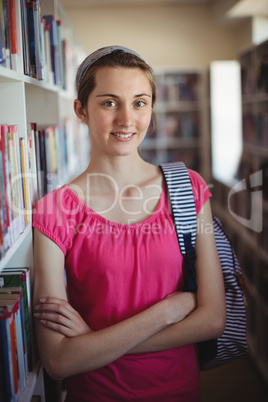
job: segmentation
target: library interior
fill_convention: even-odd
[[[65,400],[66,390],[65,381],[55,381],[45,371],[39,358],[34,331],[32,291],[34,283],[32,212],[36,202],[49,193],[70,182],[87,168],[90,159],[91,147],[87,126],[78,120],[73,107],[76,98],[75,79],[77,68],[87,55],[105,46],[117,45],[133,49],[152,67],[157,96],[154,111],[156,121],[154,129],[151,124],[140,147],[141,156],[147,161],[157,166],[163,163],[181,161],[204,178],[212,195],[211,201],[212,211],[221,221],[235,252],[242,272],[246,317],[247,352],[220,366],[200,371],[201,402],[268,402],[268,4],[266,0],[0,0],[0,281],[0,402],[20,401],[60,402]]]

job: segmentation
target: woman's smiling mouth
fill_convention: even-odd
[[[128,133],[126,134],[114,132],[112,134],[117,137],[123,139],[127,139],[131,137],[131,136],[135,134],[133,133]]]

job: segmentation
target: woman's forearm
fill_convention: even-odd
[[[187,296],[186,304],[182,307],[178,307],[178,300],[183,296],[178,294],[174,297],[170,297],[150,307],[144,311],[128,319],[107,328],[94,332],[79,336],[71,337],[63,337],[60,333],[55,333],[48,328],[44,328],[40,323],[37,328],[39,337],[41,356],[44,366],[52,378],[59,380],[68,376],[97,369],[110,363],[123,355],[128,353],[132,349],[166,327],[178,321],[188,314],[190,309],[194,308],[194,297]]]
[[[171,325],[158,332],[138,345],[129,352],[132,353],[140,353],[153,352],[165,350],[183,346],[188,344],[197,343],[206,340],[218,338],[223,332],[225,327],[225,313],[223,310],[216,313],[214,312],[208,312],[202,307],[195,310],[183,320],[177,323]]]

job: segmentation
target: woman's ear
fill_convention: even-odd
[[[74,105],[74,109],[75,113],[77,116],[83,123],[88,124],[88,116],[86,110],[87,109],[83,107],[80,100],[76,99],[75,98]]]

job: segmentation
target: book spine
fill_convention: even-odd
[[[35,130],[34,128],[35,124],[30,122],[27,126],[28,152],[29,150],[29,165],[31,184],[31,200],[32,208],[38,199],[37,180],[37,165],[35,149],[35,133],[34,135]]]
[[[15,4],[15,0],[8,0],[9,10],[9,20],[10,34],[11,54],[11,65],[13,70],[17,71],[18,65],[18,51],[17,42],[16,15]]]
[[[26,0],[20,0],[21,20],[22,34],[22,38],[23,58],[24,74],[27,75],[31,74],[30,73],[29,68],[29,57],[28,38],[27,18],[27,16],[26,3],[25,5]]]
[[[17,351],[18,371],[18,379],[20,390],[20,391],[24,391],[26,387],[26,379],[25,362],[24,351],[23,340],[22,325],[21,316],[22,312],[20,306],[20,300],[18,300],[15,305],[14,311],[15,321],[16,346]]]
[[[12,401],[15,391],[13,373],[12,349],[11,345],[11,341],[10,324],[9,322],[11,314],[6,306],[2,306],[2,308],[0,311],[0,328],[2,336],[3,344],[3,350],[1,351],[3,354],[3,358],[5,370],[4,369],[5,375],[5,382],[4,384],[7,397],[7,401]]]
[[[10,226],[10,216],[9,205],[8,182],[8,178],[9,172],[7,171],[8,163],[7,159],[5,141],[5,137],[6,125],[0,125],[0,146],[1,158],[0,173],[2,177],[1,181],[2,189],[1,187],[2,194],[3,210],[4,226],[5,230],[4,237],[4,247],[6,251],[11,245]]]
[[[5,40],[4,44],[5,50],[5,58],[6,62],[5,65],[7,68],[11,68],[11,43],[9,25],[9,13],[8,0],[2,0],[3,18],[4,39]]]
[[[9,317],[9,325],[10,335],[11,351],[12,365],[12,369],[14,389],[14,397],[17,393],[18,395],[19,385],[18,362],[17,355],[16,333],[15,321],[15,317],[14,312],[13,310]]]
[[[50,38],[50,53],[52,69],[54,76],[54,84],[56,85],[60,85],[59,72],[59,68],[58,49],[57,28],[55,19],[53,15],[45,15],[43,17],[50,29],[49,28]]]
[[[1,65],[5,67],[6,65],[6,49],[5,45],[6,41],[5,34],[5,25],[3,9],[3,0],[0,0],[0,19],[1,37]]]
[[[19,236],[20,232],[20,222],[21,220],[20,215],[21,211],[20,198],[20,189],[18,177],[19,172],[17,171],[16,162],[16,158],[15,139],[13,135],[13,126],[8,126],[8,137],[9,151],[10,169],[11,175],[10,179],[11,189],[11,208],[13,213],[12,230],[13,238],[14,242]]]
[[[42,47],[41,28],[40,5],[40,4],[39,0],[34,0],[34,25],[35,33],[36,53],[36,69],[37,79],[42,80],[44,80],[45,76],[44,72],[44,68],[43,51]]]
[[[62,88],[65,89],[64,79],[63,60],[63,54],[62,37],[61,26],[61,22],[62,21],[58,20],[56,22],[57,31],[58,47],[58,52],[59,70],[59,81]]]
[[[47,79],[48,83],[53,84],[54,82],[54,75],[52,65],[51,54],[50,33],[51,27],[43,18],[43,23],[45,31],[44,33],[45,51],[45,55],[47,70]]]
[[[0,392],[0,401],[3,402],[7,401],[8,399],[6,388],[6,376],[5,369],[6,369],[4,357],[4,342],[3,338],[1,324],[1,320],[4,318],[2,317],[4,314],[4,309],[2,308],[0,308],[0,385],[1,383]]]
[[[31,371],[33,367],[32,354],[32,340],[30,320],[31,310],[31,292],[30,275],[30,271],[28,267],[19,268],[13,267],[15,268],[4,268],[0,274],[0,280],[3,280],[4,283],[4,287],[9,288],[21,286],[22,290],[23,320],[25,331],[26,343],[25,347],[27,352],[27,356],[26,373],[28,366],[28,371]]]
[[[28,2],[27,5],[27,18],[28,30],[29,50],[30,71],[30,76],[34,78],[37,78],[36,59],[36,39],[35,30],[34,9],[34,2]]]
[[[29,193],[28,176],[28,172],[26,160],[26,152],[27,144],[25,144],[25,139],[22,137],[20,137],[20,148],[21,162],[22,178],[23,190],[24,194],[23,195],[25,211],[26,219],[26,226],[30,221],[30,204],[29,199],[30,201]]]

